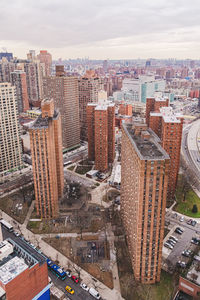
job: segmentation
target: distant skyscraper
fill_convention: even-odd
[[[45,67],[45,76],[50,76],[51,74],[52,58],[51,54],[49,53],[45,50],[41,50],[39,55],[37,56],[40,62],[43,63],[44,63]]]
[[[36,61],[32,61],[24,63],[24,70],[26,74],[27,86],[29,101],[33,104],[39,101],[43,98],[43,92],[42,75],[42,71],[41,66],[39,61],[35,60]]]
[[[0,82],[10,82],[11,80],[10,73],[14,71],[15,69],[15,64],[11,62],[9,62],[6,58],[2,58],[2,60],[0,62]]]
[[[121,164],[121,206],[122,218],[125,228],[134,275],[136,280],[145,283],[154,283],[160,281],[162,250],[164,234],[165,211],[168,179],[169,157],[165,150],[160,146],[158,137],[154,134],[152,130],[147,128],[147,124],[122,124],[122,141]]]
[[[15,71],[11,73],[11,81],[12,85],[16,87],[16,92],[18,108],[18,113],[26,112],[29,108],[29,104],[27,88],[26,77],[26,73],[20,70],[15,70]]]
[[[1,112],[0,119],[0,174],[2,174],[6,171],[16,169],[22,166],[20,137],[18,117],[18,111],[16,95],[16,88],[9,83],[0,83],[0,114]]]
[[[46,99],[41,102],[42,113],[29,130],[31,147],[32,161],[33,170],[36,205],[37,214],[42,218],[54,218],[58,216],[58,200],[63,194],[64,181],[63,168],[62,139],[61,120],[59,112],[54,109],[54,103],[53,99],[50,100]]]
[[[99,170],[104,171],[108,169],[110,163],[114,162],[115,148],[115,108],[114,104],[98,104],[90,103],[87,107],[87,113],[88,135],[88,156],[90,160],[95,161],[95,168]]]
[[[13,59],[13,53],[4,52],[0,52],[0,61],[2,58],[6,58],[9,62],[10,61]]]
[[[78,77],[60,76],[52,76],[50,77],[45,77],[43,80],[44,93],[45,97],[49,98],[53,98],[55,102],[55,105],[59,110],[61,114],[62,126],[62,131],[63,147],[68,149],[79,145],[80,143],[80,134],[79,111],[79,105],[78,82]]]
[[[86,108],[88,103],[97,103],[98,101],[98,91],[102,89],[102,85],[101,80],[99,77],[97,77],[94,71],[87,71],[85,75],[80,79],[79,80],[79,107],[80,123],[80,127],[81,139],[83,140],[87,140],[87,123]]]

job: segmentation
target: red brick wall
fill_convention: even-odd
[[[193,296],[195,300],[200,299],[200,287],[188,280],[184,278],[180,277],[179,280],[179,290],[183,291],[184,292],[189,295]],[[191,290],[192,289],[194,290]]]
[[[0,282],[0,285],[5,289],[6,293],[6,299],[9,300],[30,300],[34,297],[42,290],[48,285],[48,275],[47,264],[45,263],[41,266],[38,264],[30,269],[27,269],[10,282],[5,286]]]

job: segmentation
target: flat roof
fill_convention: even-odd
[[[0,268],[0,281],[5,285],[16,277],[21,273],[28,268],[28,265],[23,261],[25,260],[16,256],[15,257],[11,259],[3,265]]]
[[[149,138],[147,139],[144,138],[139,135],[135,135],[135,130],[133,127],[134,124],[129,124],[123,123],[122,125],[130,140],[137,153],[141,160],[164,160],[169,159],[169,156],[165,150],[160,146],[158,136],[149,128],[145,130],[149,133]]]

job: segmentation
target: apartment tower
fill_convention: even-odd
[[[45,67],[45,76],[50,76],[51,74],[52,58],[51,54],[49,53],[45,50],[41,50],[39,55],[36,57],[39,59],[40,63],[43,63]]]
[[[168,179],[169,157],[163,148],[159,144],[159,139],[152,130],[148,128],[146,124],[124,124],[122,126],[122,141],[121,164],[121,207],[122,217],[127,237],[128,246],[135,278],[137,281],[148,284],[152,284],[160,281],[162,251],[164,232],[165,213]]]
[[[16,92],[18,108],[18,113],[26,112],[29,108],[29,104],[27,88],[26,77],[26,73],[20,70],[16,70],[13,72],[11,72],[11,81],[12,85],[16,87]]]
[[[55,102],[55,107],[58,108],[61,114],[62,128],[62,139],[63,147],[68,149],[73,148],[80,145],[80,135],[79,112],[79,105],[78,82],[78,77],[66,76],[65,77],[64,68],[63,71],[59,68],[59,72],[57,70],[57,75],[59,74],[59,76],[44,77],[43,80],[44,95],[48,98],[53,98]],[[59,65],[55,67],[60,67]]]
[[[42,70],[40,62],[37,60],[31,60],[33,61],[28,61],[25,63],[24,64],[24,70],[26,74],[27,85],[28,95],[29,100],[33,105],[37,105],[35,104],[42,99],[43,99],[43,93],[42,74]]]
[[[89,160],[95,161],[95,168],[99,170],[104,171],[108,169],[109,163],[113,163],[115,154],[115,108],[114,104],[105,103],[103,104],[91,103],[87,105],[87,113],[88,135],[88,154]]]
[[[91,71],[86,71],[86,73],[83,77],[79,79],[79,106],[80,126],[80,132],[81,140],[87,140],[87,123],[86,108],[88,103],[97,103],[98,101],[98,91],[102,89],[102,85],[101,80],[95,73],[94,71],[90,70]]]
[[[42,218],[56,218],[58,215],[58,200],[63,194],[64,181],[63,166],[62,141],[61,119],[60,114],[57,110],[54,109],[54,101],[52,100],[44,99],[41,104],[42,113],[36,120],[29,130],[30,138],[33,171],[36,205],[37,214]]]
[[[161,140],[161,144],[162,146],[170,156],[169,174],[168,185],[167,202],[167,206],[170,206],[172,204],[175,193],[178,177],[179,168],[180,162],[180,155],[182,136],[183,118],[182,118],[174,113],[171,107],[161,107],[158,112],[151,112],[149,119],[149,127],[158,135]]]
[[[20,137],[18,115],[18,111],[16,95],[16,88],[10,85],[12,83],[0,83],[0,114],[1,112],[0,121],[0,175],[7,171],[12,169],[19,168],[22,166]]]

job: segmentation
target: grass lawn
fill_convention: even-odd
[[[200,199],[197,195],[192,189],[192,187],[186,194],[185,201],[182,200],[184,199],[183,188],[182,178],[180,175],[177,186],[176,193],[177,204],[175,208],[176,211],[185,215],[195,218],[200,218]],[[198,208],[198,212],[196,213],[192,213],[192,209],[194,204],[196,204]]]
[[[92,166],[77,166],[76,171],[75,172],[82,175],[86,174],[86,173],[92,169]]]

